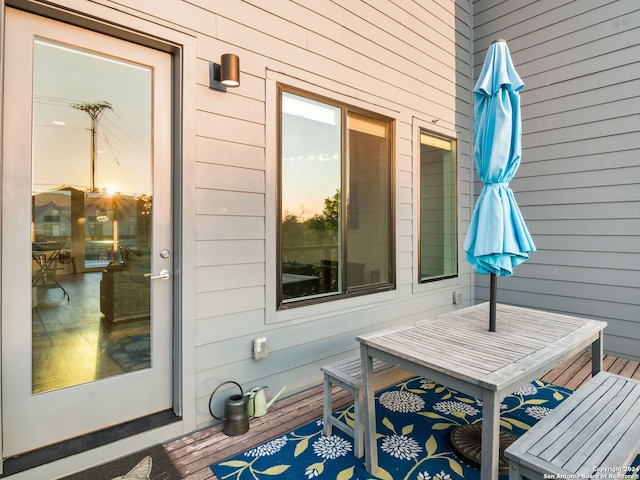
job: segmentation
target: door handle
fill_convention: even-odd
[[[168,279],[170,275],[168,270],[164,269],[160,271],[159,275],[153,275],[150,273],[145,273],[144,276],[147,277],[152,280],[159,279],[166,280]]]

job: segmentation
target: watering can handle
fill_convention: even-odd
[[[225,381],[217,386],[212,393],[210,397],[209,404],[209,410],[212,417],[218,420],[223,421],[226,419],[223,417],[221,418],[215,415],[212,410],[211,405],[214,396],[218,390],[219,389],[223,386],[227,384],[234,384],[240,389],[240,393],[244,398],[244,393],[242,388],[240,384],[234,381]]]
[[[246,394],[248,398],[247,399],[247,403],[249,406],[249,402],[252,402],[252,409],[255,414],[255,396],[259,391],[264,390],[268,388],[268,386],[262,386],[260,387],[256,387]],[[255,417],[254,416],[250,416],[250,419]]]

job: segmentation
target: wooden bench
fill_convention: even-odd
[[[524,476],[530,479],[557,478],[614,478],[633,475],[630,465],[640,450],[640,381],[604,372],[600,372],[534,426],[504,451],[509,463],[509,480],[519,479]]]
[[[362,381],[361,360],[359,356],[353,356],[321,367],[324,377],[323,422],[325,435],[331,435],[333,425],[353,437],[354,441],[354,455],[359,458],[364,456],[362,412]],[[373,362],[374,382],[374,391],[403,381],[413,375],[409,372],[387,364],[375,358]],[[354,427],[351,426],[332,415],[333,408],[332,385],[336,385],[352,394],[354,398]]]

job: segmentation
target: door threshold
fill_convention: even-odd
[[[121,424],[68,440],[54,444],[13,457],[5,459],[3,463],[3,472],[0,476],[2,478],[83,452],[150,430],[164,426],[181,420],[180,416],[176,415],[173,410],[165,410]]]

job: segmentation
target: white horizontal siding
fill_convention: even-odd
[[[245,239],[239,240],[235,240],[224,240],[202,241],[197,242],[196,247],[196,252],[197,266],[207,266],[249,263],[264,262],[264,241],[260,239]]]
[[[220,190],[208,190],[200,189],[197,193],[196,203],[198,214],[238,215],[251,216],[264,215],[265,210],[264,195],[259,193],[254,193]],[[248,188],[253,186],[253,181],[246,182],[246,178],[242,177],[242,186]],[[263,188],[264,184],[263,174],[261,171],[259,176],[262,182],[258,188]],[[251,176],[247,177],[251,180]]]
[[[481,0],[473,3],[476,76],[487,46],[495,36],[507,39],[516,68],[526,84],[522,94],[523,136],[523,160],[512,186],[538,249],[526,263],[517,268],[513,279],[499,279],[498,299],[506,302],[599,318],[609,321],[605,337],[605,348],[613,354],[640,359],[640,113],[640,4],[632,0],[608,1],[594,0],[547,2],[504,1],[499,3]],[[488,299],[488,278],[476,276],[476,297],[480,300]]]
[[[264,295],[264,286],[255,286],[253,287],[228,289],[210,292],[197,293],[195,297],[195,312],[196,320],[230,314],[236,314],[242,312],[265,308]],[[222,327],[227,322],[222,322]]]
[[[244,263],[236,265],[230,265],[203,267],[198,268],[196,272],[196,280],[198,293],[210,291],[220,291],[245,287],[262,286],[265,284],[264,267],[262,263]]]
[[[264,172],[259,170],[252,170],[241,168],[222,165],[215,165],[202,163],[197,166],[197,187],[201,189],[206,189],[242,192],[249,192],[264,193],[265,185]]]
[[[230,240],[265,239],[264,226],[264,217],[228,216],[201,216],[196,217],[196,240]]]
[[[226,165],[264,171],[265,167],[264,148],[243,144],[239,144],[221,140],[212,139],[204,137],[197,137],[196,142],[197,159],[199,163],[215,163],[221,165]]]

